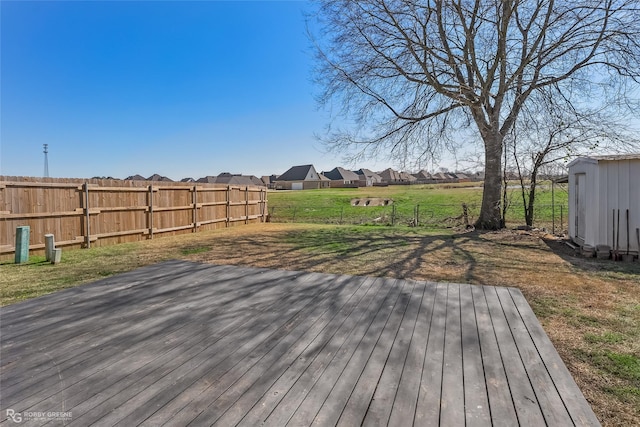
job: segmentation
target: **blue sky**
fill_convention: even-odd
[[[283,172],[292,165],[313,163],[319,171],[341,165],[340,156],[325,154],[313,134],[322,134],[329,116],[317,107],[313,96],[320,90],[311,83],[313,60],[305,30],[304,12],[312,6],[305,2],[238,2],[204,1],[186,2],[1,1],[0,175],[43,176],[44,162],[42,144],[49,143],[49,172],[52,177],[126,176],[137,173],[146,176],[157,173],[176,179],[229,172],[260,175]],[[367,163],[358,166],[383,168],[383,164]]]

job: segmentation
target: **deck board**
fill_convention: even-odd
[[[23,425],[119,426],[156,425],[284,426],[385,425],[395,426],[518,425],[600,425],[524,298],[518,289],[274,270],[170,261],[0,309],[0,409],[4,417],[8,408],[18,412],[70,412],[70,419],[23,420]],[[0,427],[14,424],[9,419],[1,418]]]

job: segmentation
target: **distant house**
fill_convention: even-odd
[[[208,176],[203,178],[199,178],[197,182],[204,183],[209,183],[229,185],[248,186],[265,186],[262,180],[252,175],[232,174],[228,172],[224,172],[216,176]]]
[[[384,171],[376,173],[381,177],[383,183],[392,184],[397,184],[402,183],[402,179],[399,172],[398,172],[391,168],[387,168]]]
[[[321,173],[331,181],[330,186],[333,188],[357,188],[359,185],[360,179],[359,175],[354,172],[345,169],[341,167],[336,167],[330,171]]]
[[[330,180],[317,173],[317,172],[313,165],[302,165],[298,166],[294,166],[278,177],[274,184],[275,189],[284,190],[294,190],[313,189],[328,188],[330,185]]]
[[[158,174],[154,174],[152,175],[145,180],[149,181],[153,181],[168,182],[172,182],[174,181],[169,178]]]
[[[190,177],[186,178],[184,178],[180,180],[180,182],[185,183],[191,183],[195,182],[195,179]]]
[[[412,174],[416,179],[416,183],[423,184],[432,183],[435,181],[434,180],[430,173],[425,170],[422,170],[417,173],[413,174]]]
[[[417,178],[410,174],[406,172],[399,172],[401,183],[407,183],[411,184],[416,183],[417,179]]]
[[[472,180],[470,176],[464,173],[462,173],[456,172],[455,175],[457,178],[458,182],[471,182]]]
[[[453,175],[449,173],[443,172],[440,172],[432,174],[432,176],[436,183],[453,183],[457,182],[457,178]]]
[[[146,178],[138,174],[137,174],[125,178],[125,180],[145,181],[146,181]]]
[[[382,183],[382,177],[374,172],[368,169],[361,169],[354,171],[359,177],[359,187],[366,187],[371,186]]]
[[[262,175],[261,180],[266,187],[270,189],[275,189],[275,183],[277,179],[277,175],[270,175],[268,176],[263,176]]]

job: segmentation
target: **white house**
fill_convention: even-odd
[[[581,245],[607,245],[615,250],[617,242],[620,253],[626,252],[628,243],[630,252],[638,254],[639,248],[637,234],[640,230],[640,153],[629,155],[616,155],[581,157],[576,159],[568,164],[569,174],[569,235],[573,241]]]

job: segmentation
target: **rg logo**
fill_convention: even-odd
[[[7,419],[11,419],[14,423],[21,423],[23,419],[21,413],[16,411],[12,409],[7,409],[6,412]]]

